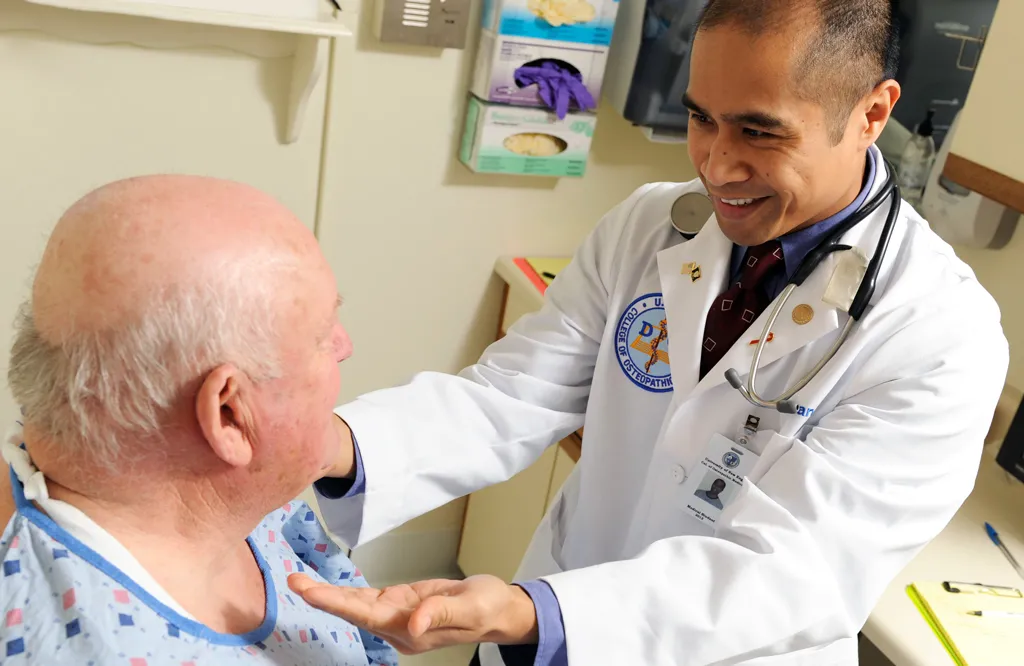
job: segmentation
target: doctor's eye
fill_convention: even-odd
[[[691,111],[689,116],[690,120],[699,124],[710,124],[711,120],[707,116]]]
[[[752,138],[770,138],[774,136],[767,132],[751,128],[744,128],[744,134]]]

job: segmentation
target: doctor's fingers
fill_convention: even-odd
[[[480,575],[461,581],[427,581],[411,585],[423,600],[412,612],[408,625],[410,635],[414,638],[433,636],[435,640],[454,642],[477,642],[498,637],[515,639],[516,630],[504,631],[520,624],[509,619],[518,616],[514,611],[517,594],[513,587],[493,576]],[[529,600],[529,616],[534,615],[532,600]]]

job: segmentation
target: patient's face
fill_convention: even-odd
[[[260,389],[260,408],[265,417],[263,431],[269,433],[268,440],[257,446],[273,458],[264,466],[275,473],[268,475],[272,482],[280,482],[282,496],[289,500],[322,475],[323,470],[333,465],[339,454],[333,412],[340,389],[339,363],[351,355],[352,345],[347,333],[337,319],[339,300],[333,275],[323,260],[292,286],[294,297],[288,299],[285,329],[282,333],[283,378],[263,384]]]

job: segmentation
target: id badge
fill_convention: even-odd
[[[683,484],[680,491],[681,503],[685,511],[703,523],[714,525],[725,508],[734,500],[743,484],[746,476],[753,468],[759,459],[758,455],[719,434],[714,434],[706,447],[703,457]]]

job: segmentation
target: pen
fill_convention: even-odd
[[[977,610],[975,611],[968,611],[967,614],[980,617],[1015,617],[1024,618],[1024,612],[994,611],[985,611]]]
[[[1022,570],[1020,565],[1002,542],[997,532],[990,524],[986,522],[985,525],[986,532],[994,544],[999,548],[1021,578],[1024,578],[1024,570]]]

